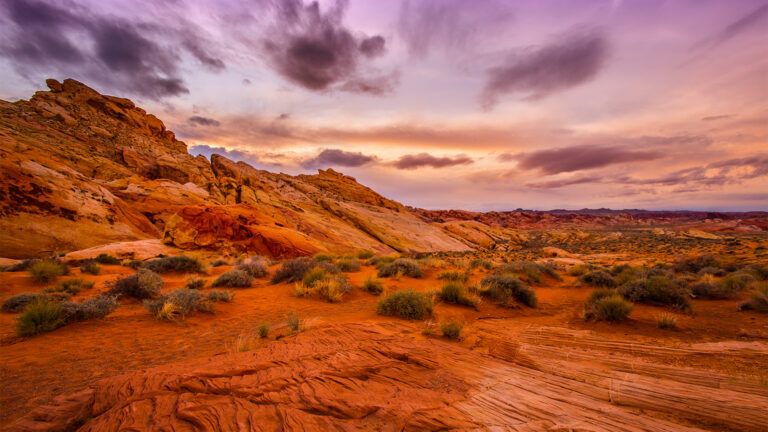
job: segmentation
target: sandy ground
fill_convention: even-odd
[[[123,300],[118,310],[105,319],[76,323],[46,334],[24,339],[14,335],[16,314],[0,313],[0,380],[3,384],[0,399],[0,424],[9,425],[34,407],[50,403],[57,396],[82,390],[106,377],[187,361],[204,361],[246,350],[260,352],[274,344],[285,344],[296,338],[286,328],[286,315],[295,311],[304,322],[307,335],[340,325],[363,326],[394,326],[403,338],[445,346],[453,350],[498,358],[492,340],[525,340],[538,329],[559,329],[593,335],[598,340],[613,340],[669,349],[699,347],[708,351],[704,354],[659,356],[654,354],[653,364],[694,369],[702,373],[722,374],[746,384],[768,389],[768,316],[750,312],[736,312],[739,300],[717,301],[693,301],[693,315],[678,315],[680,329],[671,331],[655,328],[655,317],[664,309],[637,304],[630,321],[622,324],[588,323],[580,318],[583,302],[591,290],[567,275],[563,281],[546,280],[544,286],[535,288],[539,299],[539,308],[503,308],[485,302],[477,310],[438,303],[432,320],[437,322],[454,316],[466,322],[461,342],[450,342],[421,335],[425,322],[411,322],[378,316],[375,311],[378,298],[361,290],[359,286],[376,269],[364,266],[361,271],[348,274],[355,289],[340,303],[330,304],[317,299],[296,298],[291,284],[270,285],[266,278],[258,280],[249,289],[238,289],[233,303],[217,305],[215,314],[196,314],[181,322],[157,322],[138,301]],[[35,284],[26,273],[0,273],[0,302],[17,293],[41,291],[46,285]],[[92,296],[105,289],[104,282],[133,271],[122,266],[103,266],[100,276],[81,275],[76,267],[68,277],[82,277],[96,282],[96,287],[79,293],[75,300]],[[443,283],[435,278],[441,270],[431,268],[423,279],[384,279],[386,289],[412,288],[420,291],[437,290]],[[182,287],[190,275],[166,275],[164,292]],[[673,418],[678,424],[697,425],[688,415],[677,416],[672,413],[650,415],[660,419]],[[263,322],[271,327],[270,336],[262,341],[256,336],[258,326]],[[231,266],[210,268],[204,278],[209,282]],[[563,338],[553,337],[547,344],[566,348],[573,336]],[[760,355],[733,354],[730,348],[753,350]],[[484,276],[483,271],[475,270],[472,277],[475,282]],[[639,349],[633,356],[643,358],[647,353]]]

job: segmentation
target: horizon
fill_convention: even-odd
[[[5,78],[0,84],[0,100],[27,99],[48,78],[74,78],[101,92],[129,98],[158,117],[186,143],[191,154],[219,154],[263,169],[295,175],[332,167],[385,196],[416,208],[479,211],[618,209],[719,212],[768,211],[768,31],[768,2],[585,0],[576,8],[563,1],[480,1],[469,4],[458,0],[378,3],[366,0],[307,2],[292,1],[139,3],[74,0],[53,5],[31,0],[18,0],[0,7],[0,70]]]

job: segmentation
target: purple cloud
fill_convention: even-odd
[[[307,168],[323,168],[331,166],[358,167],[372,162],[376,160],[376,156],[369,156],[359,152],[348,152],[337,149],[324,149],[316,156],[303,162],[302,165]]]
[[[527,170],[538,170],[547,175],[592,169],[615,164],[654,160],[663,157],[663,153],[659,151],[630,150],[625,148],[597,145],[580,145],[570,147],[549,149],[515,155],[504,154],[498,157],[502,160],[517,160],[520,168]]]
[[[188,122],[194,125],[209,127],[217,127],[221,125],[219,121],[210,118],[199,116],[193,116],[188,119]]]
[[[391,90],[391,81],[361,77],[361,61],[383,55],[386,49],[384,38],[377,35],[369,37],[356,35],[341,23],[346,7],[346,2],[337,0],[325,11],[321,11],[318,1],[306,4],[301,0],[274,0],[272,5],[276,12],[276,21],[263,42],[263,48],[270,64],[280,75],[292,82],[311,91],[323,91],[331,89],[339,83],[338,90],[374,94],[382,94]]]
[[[426,153],[418,153],[420,154],[408,155],[404,155],[396,161],[390,164],[399,169],[410,170],[423,167],[442,168],[460,165],[466,165],[474,163],[472,159],[465,155],[460,155],[453,157],[436,157]]]
[[[604,34],[596,30],[580,30],[566,34],[556,43],[541,47],[532,48],[509,58],[502,64],[489,70],[486,84],[481,95],[481,103],[483,107],[489,109],[495,106],[501,96],[514,93],[523,93],[530,99],[536,99],[583,84],[594,78],[605,64],[609,51],[609,44]]]

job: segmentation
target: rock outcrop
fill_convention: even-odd
[[[29,101],[0,102],[0,250],[9,258],[24,258],[45,253],[83,249],[111,243],[160,238],[170,246],[181,248],[235,249],[281,257],[311,254],[321,250],[346,251],[369,249],[383,252],[396,251],[466,250],[470,247],[418,218],[400,204],[383,197],[351,178],[329,169],[314,175],[291,176],[264,171],[214,154],[210,160],[188,154],[187,148],[162,122],[127,99],[104,95],[70,78],[62,82],[47,80],[50,91],[36,93]]]

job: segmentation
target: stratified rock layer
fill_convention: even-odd
[[[9,428],[14,431],[56,431],[74,428],[83,431],[154,430],[374,430],[381,431],[424,430],[667,431],[720,430],[761,431],[768,422],[768,391],[764,386],[710,370],[672,366],[692,356],[703,361],[709,357],[733,355],[745,360],[765,361],[768,357],[766,344],[747,344],[743,346],[691,345],[672,348],[634,341],[612,340],[588,332],[553,328],[539,328],[511,337],[502,324],[487,323],[474,351],[449,342],[405,336],[401,324],[358,323],[323,327],[268,344],[256,351],[176,364],[101,380],[86,391],[58,398],[52,405],[43,406]]]

